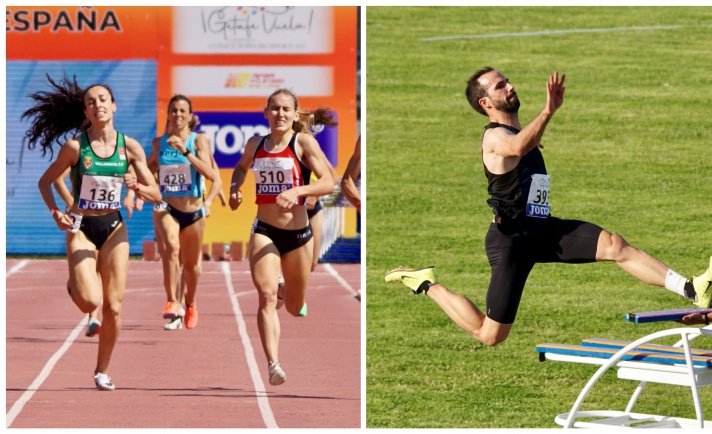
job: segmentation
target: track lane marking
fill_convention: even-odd
[[[573,29],[565,30],[548,30],[525,32],[518,32],[474,35],[462,35],[435,37],[425,38],[421,38],[420,41],[426,42],[465,39],[481,39],[488,38],[511,37],[550,35],[582,33],[612,32],[625,31],[656,30],[663,30],[678,29],[686,27],[709,27],[707,26],[692,26],[670,25],[662,26],[634,27],[612,28]]]
[[[227,291],[234,311],[240,337],[242,341],[249,370],[255,389],[259,408],[264,422],[267,428],[279,428],[277,424],[270,406],[265,387],[260,374],[258,366],[247,330],[245,321],[240,308],[237,295],[232,284],[229,262],[224,262],[220,265],[225,278]]]
[[[84,326],[87,319],[83,318],[74,328],[58,351],[50,358],[39,374],[29,387],[23,393],[17,401],[13,405],[8,412],[6,416],[6,427],[9,428],[26,404],[47,378],[58,361],[71,346],[74,342]]]
[[[29,262],[29,260],[23,260],[19,262],[12,268],[6,273],[6,278],[19,271],[26,266]]]
[[[349,283],[344,280],[332,266],[328,263],[322,264],[327,271],[331,275],[340,283],[342,287],[355,296],[359,293],[353,289]]]

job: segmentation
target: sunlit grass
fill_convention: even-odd
[[[441,282],[483,307],[490,272],[484,249],[484,237],[491,220],[479,144],[486,119],[472,110],[462,95],[467,78],[482,66],[491,65],[511,78],[523,103],[519,116],[524,125],[544,107],[546,78],[555,68],[567,74],[565,104],[552,120],[543,139],[545,160],[552,179],[553,215],[591,221],[619,234],[687,276],[704,270],[712,250],[712,216],[709,160],[712,74],[709,67],[712,8],[631,7],[619,8],[467,8],[367,7],[367,232],[367,427],[507,428],[522,427],[555,427],[554,416],[568,410],[595,367],[555,362],[539,363],[534,347],[539,342],[576,343],[591,336],[630,340],[666,328],[671,324],[631,325],[622,319],[627,312],[683,308],[691,305],[670,291],[642,284],[612,264],[566,265],[538,264],[529,277],[511,337],[499,347],[487,348],[456,327],[428,297],[411,295],[405,286],[383,282],[384,271],[397,266],[437,265]],[[641,399],[637,411],[695,417],[690,394],[685,388],[653,385]],[[624,408],[635,384],[611,377],[604,380],[587,401],[589,408]],[[425,37],[604,28],[658,27],[679,26],[674,28],[424,42]],[[712,392],[703,388],[702,400],[712,412]]]

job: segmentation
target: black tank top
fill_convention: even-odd
[[[543,156],[537,146],[521,158],[516,168],[504,174],[494,174],[489,171],[483,161],[483,166],[488,182],[488,193],[491,197],[486,201],[492,209],[495,216],[501,217],[500,230],[511,235],[523,235],[537,231],[545,219],[527,217],[525,211],[533,174],[547,174]],[[516,134],[521,130],[507,125],[491,122],[485,128],[485,133],[488,129],[502,127]]]

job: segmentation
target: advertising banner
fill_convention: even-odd
[[[233,169],[241,157],[248,139],[253,136],[261,136],[269,134],[269,126],[262,112],[251,113],[247,112],[202,112],[194,111],[200,120],[199,131],[207,135],[211,143],[213,154],[219,169]],[[326,127],[318,124],[313,132],[314,136],[331,164],[335,166],[338,153],[338,125]],[[337,123],[339,118],[333,113]]]
[[[6,6],[6,59],[11,60],[102,60],[145,59],[156,60],[158,50],[157,7],[64,6],[60,7],[20,6]]]
[[[330,97],[333,93],[333,68],[329,67],[309,66],[253,66],[231,65],[229,66],[190,66],[174,67],[173,72],[173,87],[177,93],[205,97],[264,97],[281,88],[288,88],[300,97]]]
[[[230,7],[195,6],[159,10],[159,39],[158,124],[165,124],[167,103],[175,93],[185,94],[192,100],[194,110],[201,115],[202,132],[216,131],[213,145],[226,192],[231,181],[232,169],[241,155],[240,148],[251,133],[265,135],[255,125],[262,124],[267,129],[266,120],[261,116],[270,94],[280,88],[290,89],[298,98],[300,108],[311,110],[327,105],[339,120],[339,125],[315,136],[339,174],[343,173],[357,138],[357,7]],[[247,241],[256,211],[253,176],[249,173],[242,192],[243,203],[236,213],[214,203],[204,237],[207,242]],[[346,209],[347,228],[356,230],[355,210]]]
[[[278,54],[331,53],[334,45],[333,36],[333,15],[331,9],[325,7],[251,6],[224,6],[222,7],[188,7],[174,8],[174,19],[173,52],[178,53],[205,54]]]

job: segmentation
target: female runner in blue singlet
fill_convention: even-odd
[[[169,319],[179,316],[179,299],[176,291],[182,272],[186,287],[184,325],[189,329],[195,328],[198,321],[198,313],[195,299],[198,281],[201,271],[202,244],[206,213],[203,200],[203,177],[215,183],[219,178],[213,169],[209,139],[206,134],[198,134],[192,131],[197,125],[197,118],[193,116],[191,101],[185,95],[176,95],[169,101],[168,116],[168,133],[154,139],[152,143],[153,150],[148,159],[149,167],[156,169],[163,200],[154,211],[154,225],[162,242],[161,257],[164,273],[164,287],[168,298],[163,310],[163,317]]]

